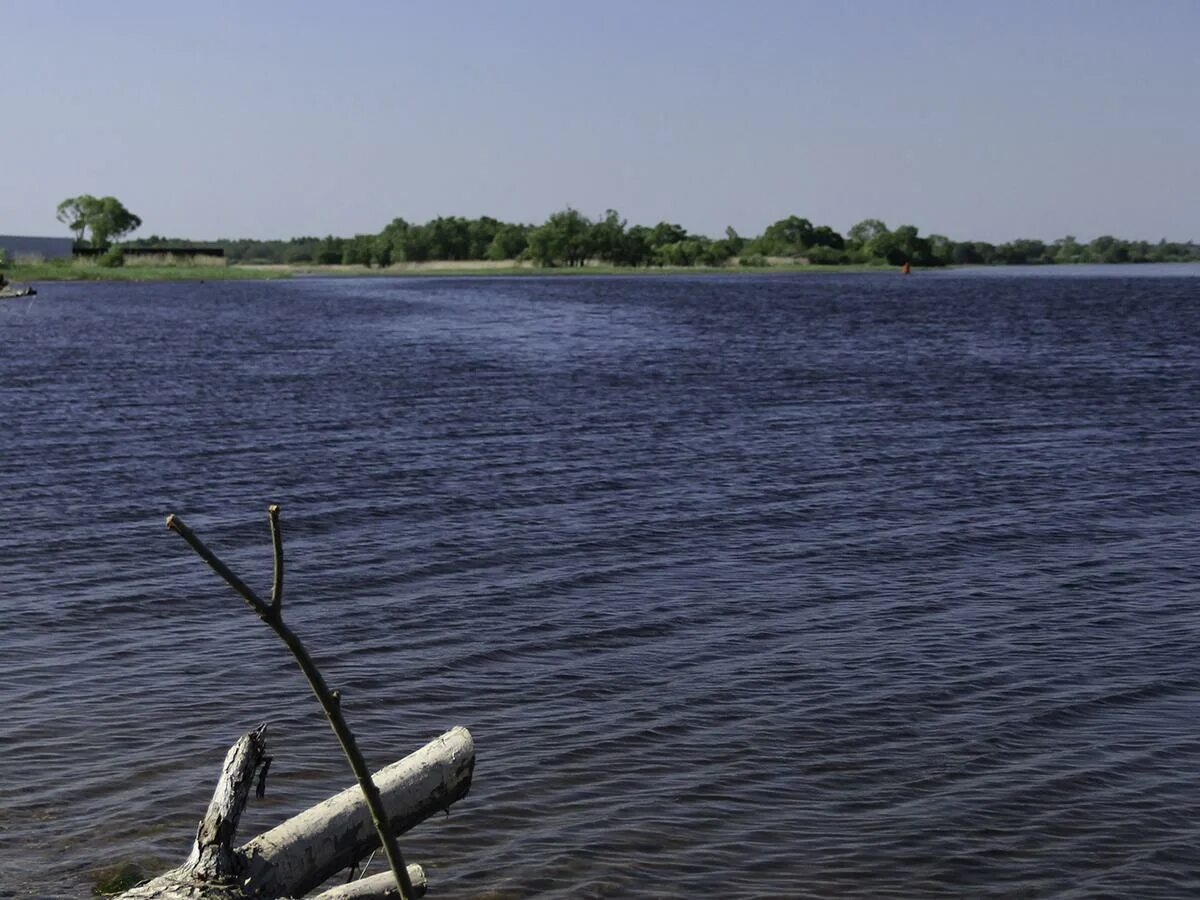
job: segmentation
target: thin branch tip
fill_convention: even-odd
[[[271,595],[271,613],[277,617],[280,613],[282,601],[284,570],[284,556],[279,515],[280,508],[278,504],[272,504],[268,507],[269,519],[269,525],[273,548],[273,573]]]

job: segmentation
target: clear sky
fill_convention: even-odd
[[[748,236],[790,213],[842,230],[869,216],[960,239],[1094,237],[1105,232],[1136,239],[1200,240],[1200,0],[1007,0],[996,2],[613,0],[603,3],[544,0],[404,2],[397,0],[182,2],[0,0],[0,233],[68,235],[53,213],[59,201],[75,194],[115,195],[145,221],[141,232],[199,239],[373,233],[399,215],[413,222],[450,214],[537,223],[567,204],[595,217],[614,207],[634,225],[668,220],[716,237],[729,224]]]

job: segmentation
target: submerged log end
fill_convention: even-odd
[[[254,782],[255,773],[265,758],[267,725],[263,725],[239,739],[227,752],[221,774],[204,818],[200,821],[191,853],[183,865],[121,895],[119,900],[183,900],[188,897],[206,900],[245,900],[244,881],[238,877],[238,860],[232,846],[238,824]]]
[[[370,877],[357,880],[331,889],[316,896],[313,900],[393,900],[401,895],[392,873],[388,871]],[[409,864],[407,870],[413,889],[413,898],[420,898],[425,896],[427,888],[427,879],[423,868],[416,864]]]
[[[117,900],[247,900],[247,896],[241,883],[200,881],[191,876],[183,873],[181,869],[176,869],[154,879],[146,884],[119,895]]]

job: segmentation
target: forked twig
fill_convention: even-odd
[[[178,516],[171,514],[166,521],[167,527],[181,536],[197,554],[238,593],[258,616],[271,627],[289,649],[308,681],[334,731],[362,791],[375,827],[403,899],[410,900],[415,896],[407,870],[386,815],[378,789],[340,708],[340,693],[329,689],[319,670],[299,638],[282,620],[283,554],[278,505],[271,505],[268,510],[274,555],[273,580],[271,602],[266,603],[220,560],[191,530]]]

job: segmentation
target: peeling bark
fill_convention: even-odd
[[[208,878],[231,878],[237,875],[232,843],[258,769],[265,757],[265,724],[244,736],[228,751],[218,783],[205,816],[200,823],[191,853],[181,868],[182,871],[202,873]]]

